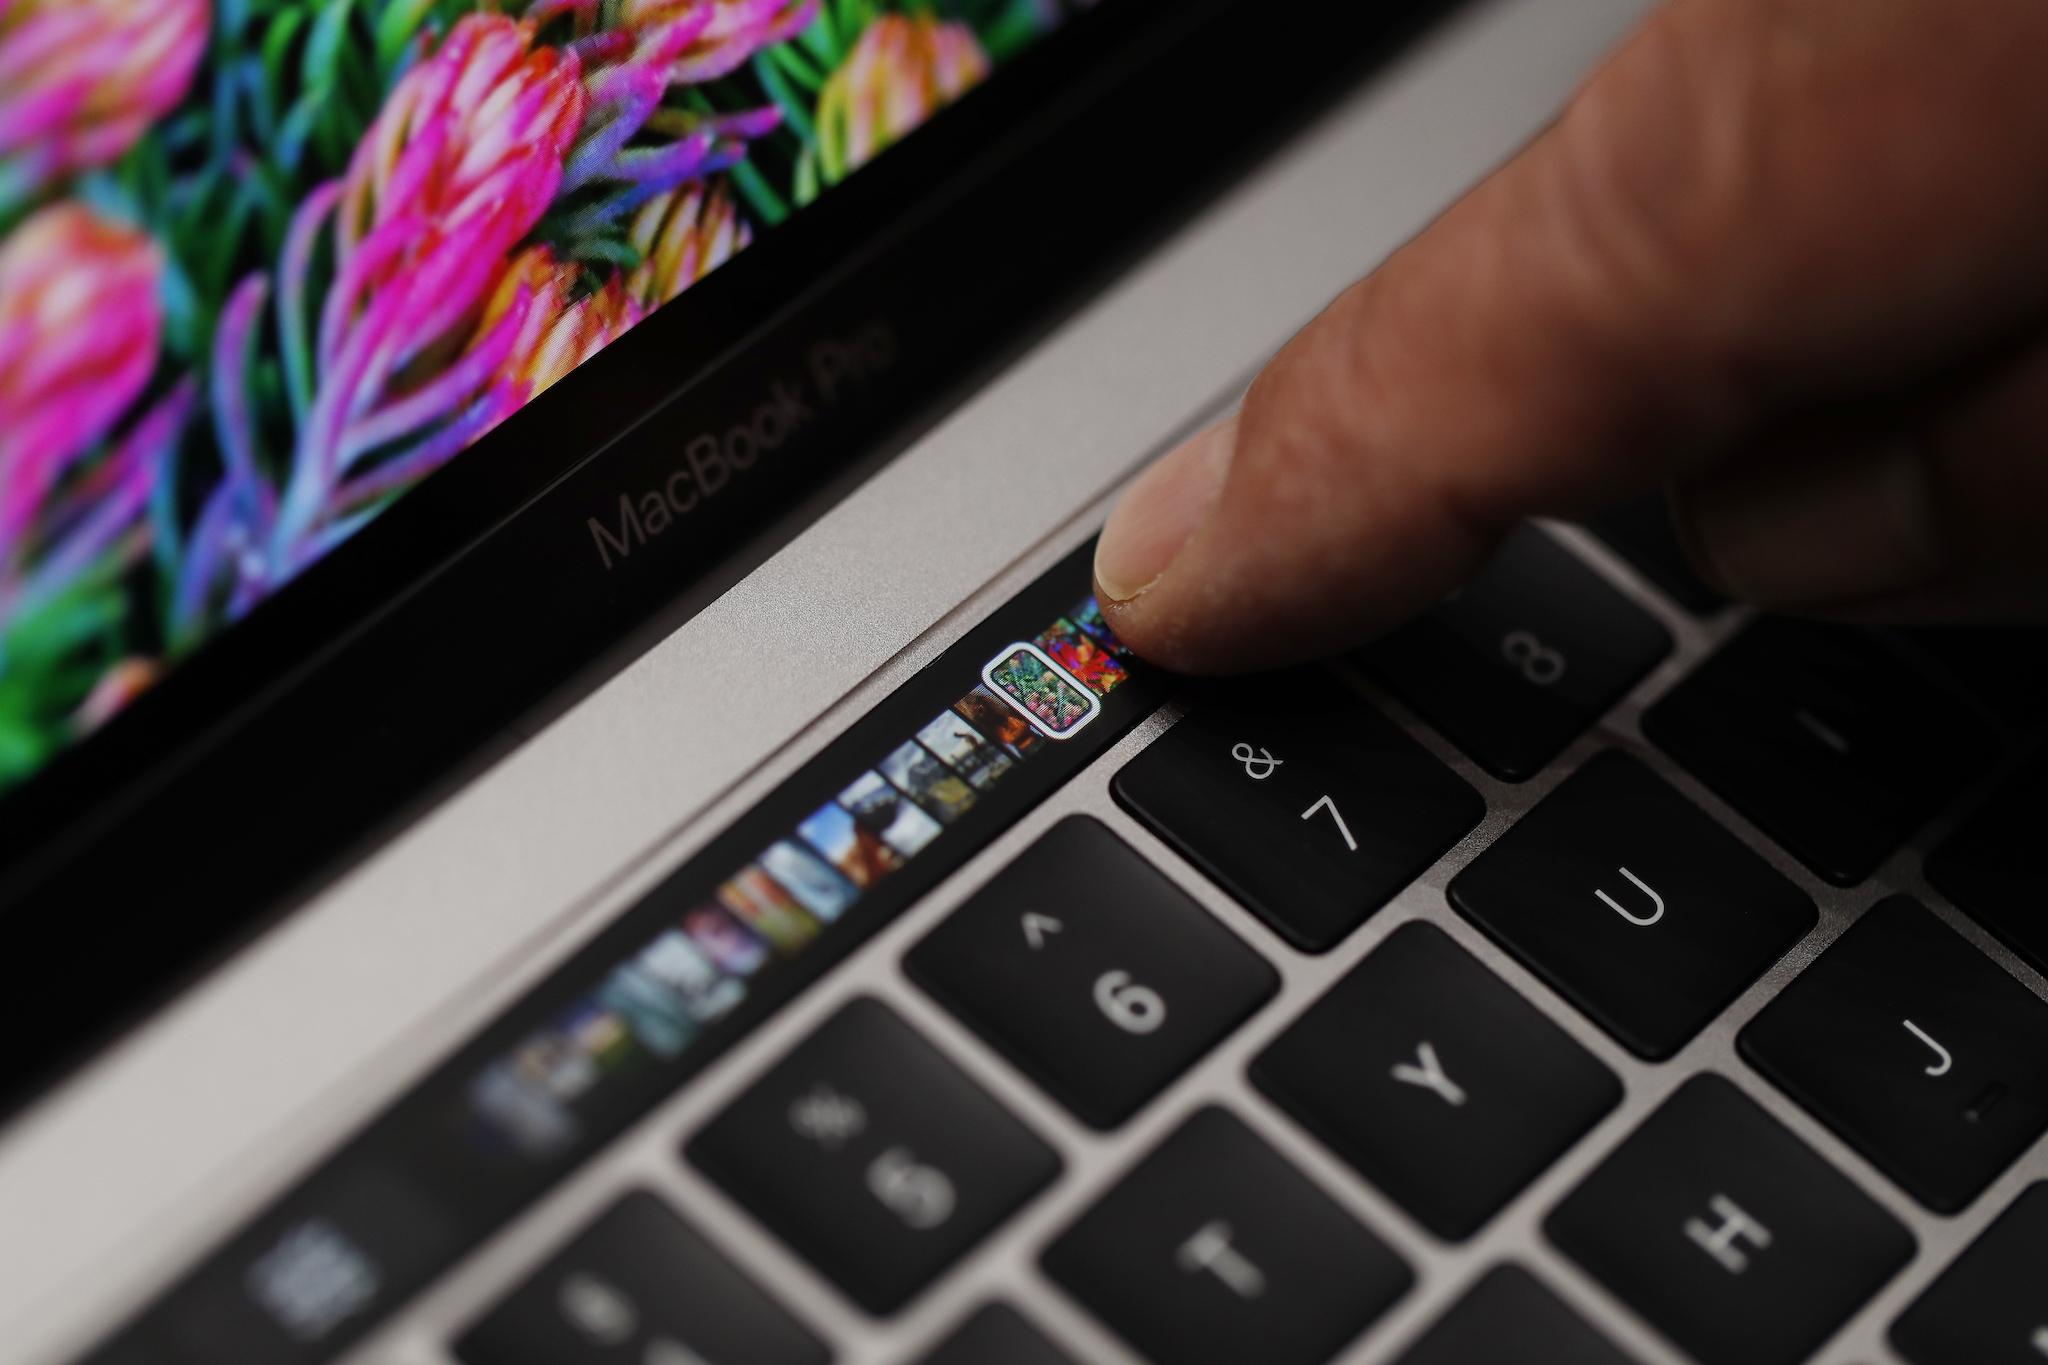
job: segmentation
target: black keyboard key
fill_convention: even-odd
[[[920,1365],[1074,1365],[1069,1356],[1055,1346],[1019,1312],[1001,1301],[985,1304],[933,1351],[921,1359]]]
[[[466,1365],[602,1365],[629,1360],[653,1365],[714,1361],[736,1365],[823,1365],[831,1356],[829,1350],[654,1195],[638,1190],[619,1200],[458,1340],[454,1353]]]
[[[1994,752],[1994,735],[1972,705],[1928,680],[1871,636],[1857,631],[1763,618],[1746,628],[1644,715],[1644,731],[1657,744],[1820,876],[1843,887],[1860,881],[1984,767]]]
[[[1898,632],[1908,646],[1928,662],[1934,672],[1977,702],[1995,721],[2013,731],[2029,730],[2048,717],[2048,629],[2033,627],[1992,627],[1934,626]]]
[[[1555,1244],[1703,1365],[1793,1365],[1807,1357],[1912,1257],[1914,1242],[1905,1229],[1723,1077],[1702,1074],[1685,1084],[1551,1214],[1544,1227]]]
[[[1468,1237],[1619,1102],[1622,1087],[1610,1071],[1438,929],[1414,921],[1401,927],[1256,1059],[1251,1070],[1255,1083],[1431,1231],[1448,1240]]]
[[[1631,1365],[1630,1359],[1520,1266],[1506,1263],[1492,1270],[1458,1300],[1452,1308],[1399,1358],[1395,1365],[1485,1365],[1512,1362],[1516,1365]]]
[[[1924,868],[1930,883],[1998,937],[2038,972],[2048,973],[2048,859],[2041,858],[2038,847],[2041,831],[2048,828],[2048,756],[2039,756],[2020,770],[1930,856]]]
[[[1520,781],[1535,775],[1671,651],[1671,637],[1657,621],[1542,531],[1527,525],[1511,535],[1491,561],[1455,597],[1390,634],[1365,653],[1363,660],[1387,686],[1490,772],[1508,781]]]
[[[1892,1344],[1911,1365],[1953,1365],[1957,1361],[1979,1365],[2039,1365],[2048,1360],[2048,1256],[2048,1182],[2030,1186],[1909,1308],[1890,1330]]]
[[[1191,713],[1115,775],[1113,793],[1133,814],[1296,946],[1312,953],[1331,948],[1453,845],[1484,816],[1484,801],[1468,784],[1372,708],[1320,670],[1303,670],[1222,684],[1198,697]]]
[[[1746,1059],[1923,1203],[1940,1212],[1958,1212],[2048,1128],[2048,1007],[1951,929],[1911,899],[1894,896],[1873,908],[1742,1030],[1739,1047]]]
[[[1590,760],[1455,878],[1448,891],[1455,907],[1638,1055],[1660,1060],[1673,1054],[1818,922],[1810,899],[1639,761],[1608,750]]]
[[[883,1315],[901,1306],[1054,1178],[1061,1165],[1056,1155],[897,1016],[873,999],[858,999],[843,1007],[690,1141],[686,1152],[693,1162],[868,1311]]]
[[[1195,1114],[1049,1247],[1042,1261],[1050,1277],[1156,1364],[1257,1360],[1263,1365],[1310,1365],[1327,1360],[1405,1293],[1413,1278],[1405,1263],[1236,1118],[1213,1107]]]
[[[1664,493],[1660,492],[1639,498],[1590,521],[1589,528],[1674,601],[1694,615],[1707,616],[1728,604],[1726,598],[1699,578],[1678,537]]]
[[[910,952],[905,963],[908,974],[1081,1118],[1097,1128],[1112,1128],[1137,1110],[1276,992],[1279,979],[1273,969],[1099,822],[1076,815],[1061,822],[1004,869]]]

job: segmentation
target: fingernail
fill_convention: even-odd
[[[1162,577],[1213,506],[1224,480],[1235,444],[1237,420],[1234,414],[1188,440],[1146,469],[1128,489],[1110,515],[1097,545],[1094,569],[1098,590],[1112,602],[1124,603],[1142,594]]]
[[[1932,510],[1927,472],[1917,447],[1904,441],[1887,446],[1776,461],[1736,476],[1721,476],[1680,492],[1678,521],[1681,533],[1700,568],[1731,596],[1763,606],[1792,609],[1841,606],[1906,592],[1934,582],[1944,561]]]

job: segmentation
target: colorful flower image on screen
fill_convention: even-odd
[[[0,0],[0,789],[21,781],[576,366],[873,158],[1057,23],[1065,0]]]

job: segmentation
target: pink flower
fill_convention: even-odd
[[[204,53],[211,20],[209,0],[0,0],[0,202],[11,192],[25,197],[60,176],[116,160],[181,99]]]
[[[669,301],[751,242],[751,234],[724,185],[693,182],[658,197],[641,207],[630,223],[629,239],[644,259],[627,280],[630,295],[649,310]]]
[[[562,187],[565,160],[581,129],[589,102],[577,56],[534,43],[535,25],[496,15],[469,15],[456,24],[437,50],[400,80],[339,184],[315,194],[301,211],[301,227],[333,209],[337,275],[323,306],[308,371],[318,374],[317,388],[305,396],[300,439],[274,538],[275,570],[288,577],[319,547],[309,539],[338,509],[335,493],[349,469],[374,452],[404,463],[416,478],[493,425],[514,405],[497,376],[519,333],[530,298],[483,329],[476,321],[506,272],[511,250],[531,232]],[[289,348],[304,341],[303,275],[311,240],[302,230],[288,248],[282,313]]]
[[[623,279],[615,274],[602,289],[571,300],[581,274],[576,266],[560,262],[549,248],[537,245],[520,253],[498,286],[479,324],[479,331],[494,329],[506,318],[521,318],[503,371],[513,406],[520,406],[554,384],[643,319],[647,310],[626,290]],[[522,312],[521,299],[531,301]]]
[[[880,16],[863,32],[837,70],[827,80],[818,97],[815,174],[827,185],[836,183],[986,77],[991,65],[971,30],[959,23],[941,22],[929,14]]]
[[[622,23],[636,27],[685,19],[699,21],[690,42],[675,58],[670,77],[675,85],[700,83],[721,77],[745,64],[758,50],[796,35],[815,18],[820,0],[626,0],[622,12]]]
[[[105,436],[143,390],[156,366],[162,325],[158,291],[164,265],[159,248],[141,232],[100,219],[81,205],[65,202],[35,214],[0,245],[0,546],[9,545],[24,531],[65,467]]]

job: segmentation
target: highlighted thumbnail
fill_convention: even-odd
[[[1101,712],[1097,697],[1036,645],[1018,641],[983,667],[982,680],[1001,698],[1017,710],[1037,732],[1057,741],[1073,737]]]

